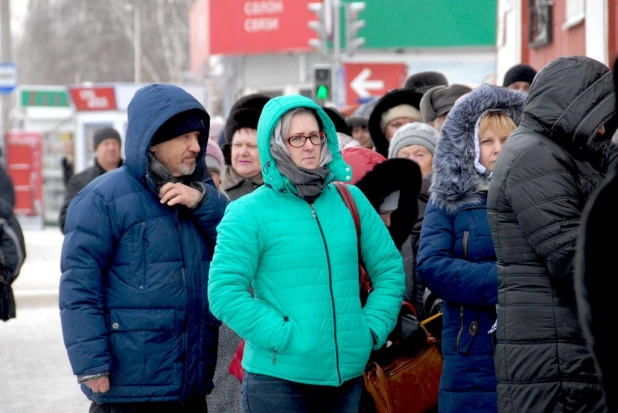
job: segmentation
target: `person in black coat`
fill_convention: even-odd
[[[575,290],[580,323],[595,360],[596,366],[603,386],[606,406],[610,412],[618,412],[618,396],[616,392],[617,374],[615,368],[618,362],[618,354],[613,347],[613,323],[615,319],[613,300],[615,296],[614,290],[608,287],[608,280],[613,275],[615,264],[613,257],[615,253],[615,243],[606,240],[608,236],[618,233],[618,219],[615,212],[615,207],[618,203],[618,169],[616,163],[618,151],[614,145],[609,157],[608,176],[599,190],[589,201],[582,217],[576,260]],[[613,66],[614,88],[618,90],[618,58]]]
[[[106,127],[97,130],[93,136],[95,152],[95,164],[80,173],[71,176],[67,183],[66,188],[65,199],[60,211],[59,220],[59,227],[63,234],[68,207],[75,196],[92,181],[96,178],[111,170],[115,169],[122,165],[121,152],[121,138],[119,133],[114,128]]]
[[[11,177],[8,174],[4,169],[0,168],[0,199],[4,200],[11,208],[15,208],[15,201],[16,203],[14,187]]]
[[[16,305],[12,289],[12,284],[18,276],[26,256],[26,252],[24,238],[20,224],[13,213],[11,205],[4,200],[0,198],[0,320],[5,321],[16,317]]]
[[[584,206],[600,185],[606,172],[608,152],[616,125],[615,93],[612,75],[607,66],[593,59],[581,56],[556,58],[537,74],[527,97],[520,125],[508,138],[493,170],[488,199],[488,217],[497,257],[498,281],[498,294],[496,343],[494,356],[498,383],[498,408],[501,413],[562,411],[605,412],[602,387],[578,320],[574,287],[576,247]],[[604,271],[604,279],[610,279],[613,264]]]

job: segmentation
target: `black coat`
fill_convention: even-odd
[[[0,199],[0,319],[5,321],[16,316],[15,300],[13,294],[11,285],[18,276],[26,256],[26,252],[24,238],[20,225],[15,216],[10,205],[6,202]]]
[[[0,199],[4,200],[11,208],[15,208],[15,195],[13,183],[11,178],[5,170],[0,168]]]
[[[356,186],[363,192],[377,212],[386,197],[396,191],[401,191],[397,210],[392,213],[389,231],[396,246],[401,252],[403,258],[406,277],[406,290],[404,299],[415,306],[420,317],[424,313],[422,302],[423,294],[425,287],[415,268],[415,254],[418,249],[418,238],[420,238],[420,229],[417,237],[414,231],[415,225],[418,221],[418,201],[421,188],[421,172],[417,164],[407,159],[390,159],[377,165],[360,180]]]
[[[615,293],[613,288],[608,288],[608,281],[615,272],[615,243],[607,240],[608,236],[612,237],[618,233],[618,218],[616,214],[616,205],[618,205],[618,150],[614,150],[611,155],[608,177],[600,189],[589,201],[583,216],[580,230],[576,263],[575,289],[580,322],[593,353],[605,392],[606,406],[613,412],[618,412],[617,373],[615,367],[618,362],[618,354],[614,347],[613,328],[607,328],[613,325],[615,308],[613,301]],[[615,89],[618,89],[618,58],[613,71]]]
[[[601,182],[602,172],[592,167],[603,164],[588,154],[585,145],[604,123],[611,137],[615,103],[611,74],[605,65],[584,57],[559,58],[544,68],[536,77],[527,99],[520,125],[509,138],[498,158],[489,189],[488,216],[497,257],[498,281],[498,319],[495,361],[498,384],[498,409],[502,413],[537,412],[605,412],[600,382],[578,321],[573,284],[574,278],[574,260],[579,224],[586,201]]]
[[[106,172],[95,160],[95,164],[92,166],[77,174],[71,176],[67,183],[64,202],[60,210],[59,219],[59,227],[64,235],[64,229],[68,207],[75,196],[86,186],[92,181]],[[119,165],[120,167],[122,164],[122,160]]]

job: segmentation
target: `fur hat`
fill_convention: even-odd
[[[270,99],[268,96],[256,93],[244,96],[237,100],[231,109],[224,128],[224,142],[221,148],[227,165],[231,165],[231,146],[233,136],[237,130],[244,128],[257,129],[258,122],[263,108]]]
[[[153,136],[151,142],[151,146],[153,146],[186,134],[195,131],[199,132],[202,137],[208,138],[208,127],[204,125],[203,116],[203,112],[197,109],[193,109],[179,113],[173,116],[160,126]]]
[[[519,64],[510,68],[506,73],[504,79],[503,86],[506,87],[516,82],[521,81],[531,84],[535,77],[537,73],[531,66],[524,64]]]
[[[421,111],[424,123],[430,123],[440,116],[447,114],[454,105],[458,98],[472,91],[472,88],[464,85],[457,84],[453,84],[449,86],[444,86],[442,85],[431,88],[423,95],[420,106]]]
[[[404,84],[404,88],[416,91],[423,94],[433,87],[441,85],[448,86],[448,81],[444,74],[434,71],[426,71],[422,72],[419,72],[412,75],[407,78]]]
[[[440,134],[432,127],[426,124],[418,122],[414,122],[405,125],[398,129],[389,144],[388,157],[391,158],[396,158],[400,150],[408,146],[415,145],[419,145],[424,147],[433,155]]]
[[[346,122],[344,117],[337,109],[328,107],[321,107],[326,113],[333,123],[337,132],[342,133],[347,135],[351,135],[351,129]]]
[[[93,147],[95,150],[102,141],[106,139],[112,139],[117,140],[121,145],[121,139],[120,135],[117,130],[111,127],[105,127],[96,130],[93,136]]]
[[[422,96],[420,93],[407,89],[396,89],[387,93],[377,102],[375,107],[371,114],[368,124],[370,135],[377,152],[386,157],[388,156],[388,149],[389,143],[382,128],[382,115],[386,112],[395,107],[401,105],[409,105],[419,110],[420,114],[420,103]]]

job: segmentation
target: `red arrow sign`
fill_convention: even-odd
[[[390,90],[402,87],[407,75],[407,65],[404,63],[344,63],[345,76],[346,82],[346,104],[351,105],[358,104],[360,99],[367,98],[373,96],[380,97]]]

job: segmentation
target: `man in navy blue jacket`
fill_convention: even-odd
[[[221,219],[228,201],[215,189],[207,171],[204,157],[209,133],[209,115],[198,101],[182,89],[168,85],[151,85],[138,90],[128,108],[128,127],[125,146],[126,161],[122,167],[96,178],[75,197],[68,209],[61,263],[60,306],[64,340],[73,371],[85,394],[93,402],[89,412],[130,412],[143,411],[207,412],[205,397],[213,388],[212,379],[216,362],[219,321],[211,315],[207,298],[208,272],[216,241],[216,227]]]

